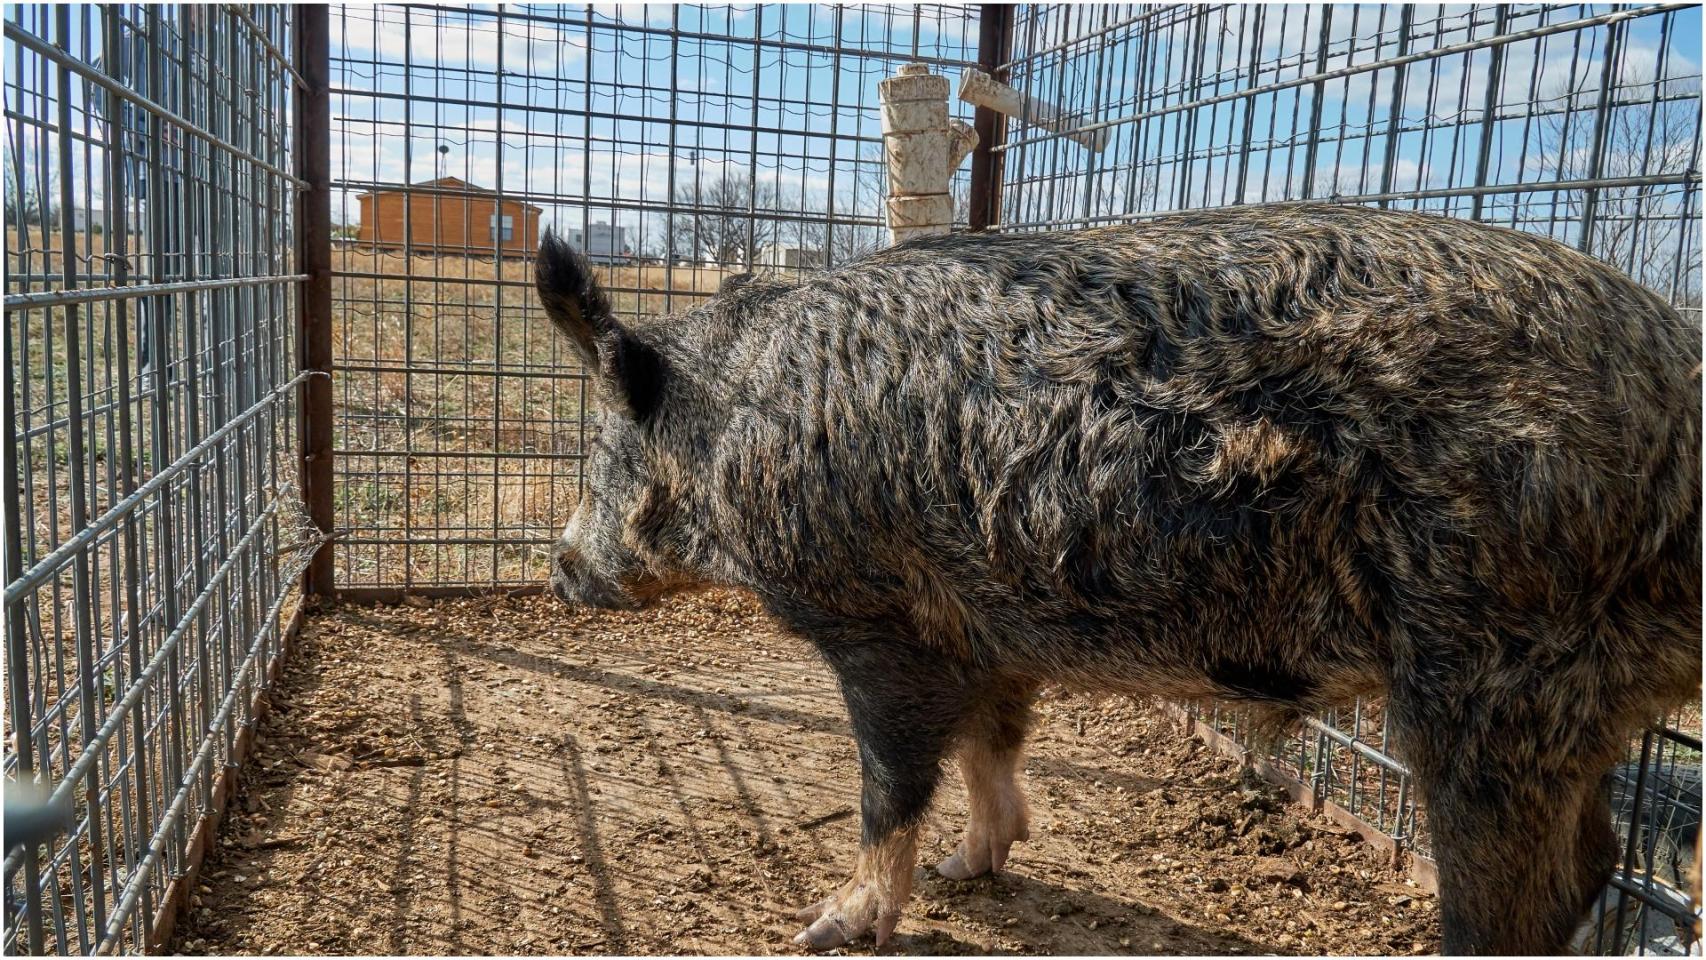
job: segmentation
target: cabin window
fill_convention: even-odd
[[[502,241],[510,241],[514,239],[514,218],[510,216],[499,216],[494,214],[491,219],[491,234]],[[501,234],[500,231],[500,221],[501,223]]]

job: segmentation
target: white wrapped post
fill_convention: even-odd
[[[889,188],[887,207],[891,243],[898,243],[911,237],[949,232],[954,209],[949,186],[953,172],[976,145],[978,136],[967,123],[948,119],[948,78],[931,74],[926,64],[901,65],[896,76],[880,81],[879,92]]]

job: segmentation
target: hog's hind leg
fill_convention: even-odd
[[[968,796],[969,814],[964,836],[955,852],[935,867],[943,877],[962,880],[1002,870],[1013,843],[1029,840],[1027,804],[1017,778],[1023,759],[1023,743],[1031,722],[1031,704],[1037,685],[1030,682],[1013,682],[993,686],[978,697],[980,702],[968,718],[959,742],[958,757]]]
[[[1408,697],[1394,694],[1393,702],[1406,756],[1415,770],[1428,814],[1438,870],[1443,953],[1450,955],[1559,955],[1610,876],[1617,855],[1603,777],[1618,744],[1616,737],[1584,735],[1566,750],[1546,744],[1545,727],[1531,721],[1533,714],[1519,709],[1506,713],[1507,722],[1495,725],[1460,707],[1455,718],[1429,717]]]
[[[871,933],[881,947],[890,938],[911,892],[916,861],[916,833],[939,781],[941,764],[967,714],[968,691],[976,686],[970,669],[954,659],[903,639],[836,638],[818,643],[840,681],[861,761],[861,843],[853,878],[834,895],[799,912],[798,918],[809,924],[795,941],[819,949],[831,949]]]

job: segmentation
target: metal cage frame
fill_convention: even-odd
[[[17,784],[41,783],[46,835],[6,851],[4,948],[17,953],[160,950],[190,897],[275,677],[310,601],[539,590],[545,545],[582,491],[592,401],[586,375],[550,334],[527,275],[538,225],[579,232],[622,314],[673,312],[712,294],[726,275],[832,267],[882,243],[884,175],[874,81],[913,61],[949,73],[975,67],[1071,118],[1065,134],[955,101],[981,141],[953,183],[956,225],[973,230],[1063,230],[1215,206],[1309,199],[1436,211],[1548,234],[1611,261],[1689,310],[1700,310],[1700,55],[1677,40],[1700,23],[1697,5],[1478,4],[1452,7],[1170,5],[833,7],[285,7],[10,6],[4,22],[7,228],[5,446],[8,829]],[[1698,708],[1637,737],[1612,782],[1624,857],[1579,944],[1591,952],[1634,953],[1689,945],[1696,910],[1676,876],[1679,835],[1700,829]],[[1173,706],[1186,728],[1285,785],[1298,802],[1345,821],[1430,883],[1426,820],[1403,760],[1390,754],[1379,702],[1316,718],[1281,744],[1255,744],[1240,711],[1210,703]],[[1093,152],[1072,138],[1089,130],[1107,141]]]
[[[299,30],[284,8],[109,6],[10,7],[6,19],[7,221],[5,446],[8,826],[19,787],[40,783],[46,809],[64,828],[38,845],[12,847],[4,859],[7,952],[115,952],[157,948],[189,894],[248,746],[262,694],[286,651],[300,610],[298,576],[316,535],[298,521],[299,396],[314,376],[298,363],[298,172]]]

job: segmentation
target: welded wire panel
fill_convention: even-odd
[[[1693,864],[1702,820],[1702,762],[1699,709],[1697,705],[1676,715],[1631,745],[1626,757],[1612,772],[1608,786],[1621,857],[1611,888],[1595,902],[1589,922],[1578,938],[1578,947],[1586,953],[1607,954],[1676,955],[1700,952],[1700,944],[1692,939],[1692,920],[1699,906],[1690,899],[1688,873]]]
[[[1700,309],[1701,10],[1693,5],[1035,5],[1017,9],[1003,63],[1011,84],[1073,121],[1052,132],[1009,117],[1004,142],[1001,229],[1062,229],[1148,218],[1179,210],[1309,200],[1423,210],[1545,234],[1612,263],[1686,310]],[[1666,953],[1690,949],[1689,901],[1680,870],[1692,857],[1700,821],[1700,716],[1698,704],[1635,740],[1609,784],[1624,863],[1577,945],[1590,953]],[[1243,711],[1220,704],[1193,704],[1193,714],[1223,734],[1257,747],[1270,765],[1424,856],[1430,849],[1425,815],[1403,762],[1390,751],[1383,707],[1378,701],[1359,701],[1350,709],[1315,718],[1280,744],[1257,744]],[[1087,150],[1068,135],[1094,132],[1106,139],[1101,152]]]
[[[69,816],[68,829],[45,844],[6,851],[3,949],[16,953],[142,951],[190,858],[190,844],[279,647],[283,613],[299,566],[296,479],[296,305],[291,44],[290,11],[281,7],[12,6],[4,20],[5,383],[6,690],[4,771],[8,796],[38,783]]]
[[[904,63],[921,61],[952,77],[977,58],[975,7],[653,6],[347,7],[331,11],[337,527],[336,576],[340,589],[539,587],[547,574],[542,548],[556,537],[583,488],[582,460],[596,430],[594,390],[539,308],[532,286],[532,258],[543,230],[553,229],[590,255],[620,315],[638,317],[692,309],[734,272],[803,272],[845,262],[886,242],[883,214],[884,177],[877,84]],[[963,172],[954,186],[963,223],[967,182]],[[954,115],[970,120],[971,108],[955,102]]]
[[[1004,226],[1038,229],[1120,221],[1194,208],[1309,199],[1434,211],[1542,233],[1605,258],[1680,305],[1699,306],[1700,9],[1691,5],[1329,5],[1028,6],[1014,17],[1011,83],[1054,103],[1108,140],[1102,153],[1089,152],[1059,134],[1013,121],[1005,147]]]

